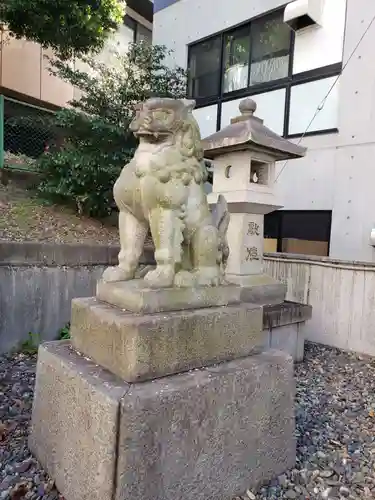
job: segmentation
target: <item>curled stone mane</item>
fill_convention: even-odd
[[[207,178],[207,173],[203,158],[203,149],[201,145],[201,137],[198,124],[190,110],[189,110],[186,117],[175,138],[175,144],[183,158],[184,167],[195,181],[198,183],[206,182]]]

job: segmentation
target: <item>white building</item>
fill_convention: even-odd
[[[202,136],[207,136],[229,123],[230,119],[238,114],[238,103],[244,96],[251,96],[258,103],[257,115],[273,130],[309,148],[306,158],[278,165],[277,191],[284,209],[267,216],[265,233],[270,239],[268,249],[329,256],[341,259],[375,261],[375,250],[370,241],[371,230],[375,225],[375,63],[373,47],[375,43],[375,0],[298,0],[287,3],[281,0],[154,0],[153,42],[175,50],[170,62],[190,69],[189,93],[197,102],[196,116],[201,126]]]

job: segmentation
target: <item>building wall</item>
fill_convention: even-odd
[[[375,23],[374,23],[340,77],[336,110],[338,133],[304,138],[302,142],[309,150],[305,159],[289,162],[279,179],[277,189],[286,208],[291,209],[332,210],[332,223],[330,249],[330,256],[335,258],[368,261],[375,261],[375,251],[369,241],[371,230],[375,223],[375,200],[373,189],[375,182],[375,171],[373,167],[373,159],[375,151],[375,103],[373,90],[375,83],[375,67],[372,54],[375,41]],[[343,62],[344,66],[375,13],[375,4],[369,0],[347,0],[347,20],[345,34]]]
[[[375,170],[372,165],[375,149],[374,104],[375,66],[373,62],[373,47],[375,40],[375,22],[371,27],[354,55],[345,67],[349,57],[375,14],[375,3],[371,0],[325,0],[323,27],[308,28],[296,33],[294,51],[293,75],[339,63],[345,65],[341,77],[333,76],[291,87],[289,134],[301,134],[306,131],[312,118],[316,114],[308,132],[319,133],[327,129],[331,132],[292,139],[301,143],[309,149],[305,159],[289,161],[278,166],[278,171],[282,170],[276,184],[277,193],[286,210],[332,210],[332,222],[330,246],[330,256],[335,258],[375,261],[375,250],[369,244],[370,231],[375,224],[374,195]],[[284,0],[257,0],[252,2],[217,0],[155,0],[154,28],[153,43],[164,44],[174,50],[169,63],[187,67],[188,44],[224,30],[286,4]],[[251,96],[258,104],[257,115],[264,119],[265,124],[279,133],[283,133],[284,108],[287,104],[283,88]],[[217,103],[196,110],[196,116],[200,124],[203,137],[217,130]],[[227,125],[231,117],[238,114],[238,100],[223,102],[221,114],[221,126]],[[319,104],[329,92],[324,107],[316,113]]]
[[[40,45],[29,41],[10,38],[7,33],[1,31],[0,56],[0,86],[5,94],[10,91],[12,95],[15,91],[23,101],[22,97],[36,99],[44,103],[62,107],[67,105],[76,95],[72,86],[50,74],[48,61],[45,56],[52,56],[52,51],[42,49]],[[109,39],[105,48],[98,58],[104,61],[110,61],[109,48],[115,44],[125,48],[134,40],[132,28],[124,24],[119,28],[118,32]],[[142,25],[148,30],[152,30],[152,23],[145,19],[132,9],[128,8],[126,13],[137,23]]]
[[[40,45],[35,43],[24,40],[17,40],[9,37],[8,33],[2,32],[1,37],[0,62],[0,86],[30,97],[36,99],[60,106],[64,106],[67,102],[73,98],[73,87],[50,74],[48,70],[48,62],[44,56],[51,56],[51,51],[42,49]]]

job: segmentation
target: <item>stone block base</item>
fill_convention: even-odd
[[[113,486],[116,474],[118,418],[121,399],[129,388],[127,384],[83,357],[77,355],[71,348],[68,341],[46,343],[39,348],[31,432],[29,440],[30,449],[55,481],[57,489],[62,493],[66,500],[113,500]]]
[[[263,274],[251,275],[247,276],[235,275],[227,275],[226,279],[233,283],[241,286],[241,301],[256,304],[264,306],[275,305],[282,303],[284,301],[287,291],[287,285],[276,280],[270,276]]]
[[[127,385],[78,354],[66,342],[44,344],[40,349],[30,444],[31,449],[56,482],[57,487],[66,500],[205,500],[209,499],[226,500],[278,475],[295,463],[293,363],[290,357],[277,351],[271,351],[227,363],[147,382]]]
[[[270,348],[280,350],[287,353],[293,357],[294,361],[299,362],[303,361],[304,355],[305,333],[305,323],[312,317],[312,306],[286,301],[281,304],[273,306],[264,307],[263,312],[263,326],[267,341],[266,345]]]
[[[249,304],[242,304],[223,307],[214,307],[165,313],[143,314],[134,314],[109,305],[92,298],[72,300],[71,334],[73,346],[80,352],[128,382],[148,380],[240,357],[247,356],[262,349],[266,341],[262,326],[263,316],[262,307]]]
[[[148,314],[166,311],[173,311],[188,310],[211,307],[226,306],[231,304],[240,303],[240,296],[241,292],[240,287],[230,284],[219,286],[208,287],[168,288],[152,289],[147,286],[142,278],[135,280],[110,283],[100,280],[97,285],[97,291],[96,295],[99,300],[117,307],[121,309],[136,313]]]

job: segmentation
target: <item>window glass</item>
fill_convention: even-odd
[[[267,92],[251,96],[257,105],[256,116],[261,117],[263,120],[265,125],[278,134],[283,136],[285,109],[285,101],[286,91],[284,88]],[[222,104],[221,124],[221,128],[228,126],[233,118],[240,115],[239,105],[243,98],[236,100],[230,100]]]
[[[209,97],[218,95],[219,91],[220,77],[221,43],[221,37],[215,37],[190,48],[189,73],[189,96],[196,98]]]
[[[289,127],[288,133],[292,135],[295,134],[302,134],[307,131],[310,132],[323,130],[334,129],[338,127],[339,92],[340,82],[336,83],[338,77],[330,77],[303,84],[292,86],[291,93]],[[317,114],[316,111],[328,94],[324,106]],[[315,117],[312,123],[313,116]]]
[[[194,108],[193,114],[199,125],[202,139],[210,135],[216,132],[217,119],[218,109],[218,105],[211,105],[211,106],[195,109]]]
[[[143,25],[138,23],[136,33],[136,41],[145,41],[151,44],[152,42],[152,32],[144,26]]]
[[[135,35],[137,24],[137,22],[129,16],[127,15],[125,15],[123,26],[127,28],[126,31],[128,32],[129,36],[129,40],[130,42],[134,42],[135,40]]]
[[[225,33],[191,46],[189,50],[189,96],[195,98],[204,98],[218,96],[222,82],[222,93],[228,93],[255,85],[269,82],[287,77],[289,68],[291,38],[292,34],[290,29],[283,21],[283,16],[281,12],[263,17],[231,31]]]
[[[251,26],[251,58],[250,85],[260,84],[287,77],[288,73],[290,49],[291,31],[283,21],[282,16],[278,15],[258,20],[253,22]]]
[[[224,65],[223,88],[223,92],[229,92],[248,87],[248,76],[250,52],[250,25],[225,35],[224,44]]]

